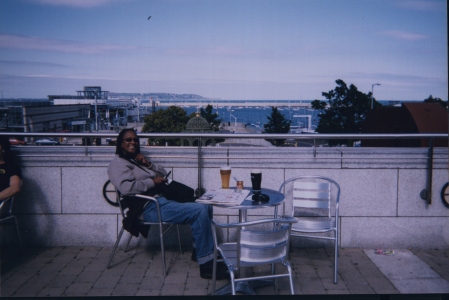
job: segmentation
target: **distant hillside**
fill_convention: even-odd
[[[212,99],[210,98],[206,98],[202,96],[194,94],[185,94],[163,93],[122,93],[110,92],[108,93],[109,97],[129,97],[134,98],[132,97],[143,98],[153,98],[153,100],[201,100]]]

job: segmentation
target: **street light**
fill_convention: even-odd
[[[97,107],[97,95],[95,91],[94,90],[95,102],[95,129],[98,133],[98,122]]]
[[[232,114],[230,111],[230,119],[229,123],[231,123],[231,117],[233,117],[235,122],[235,127],[237,127],[237,121],[236,123],[237,118],[233,115]]]
[[[372,84],[372,88],[371,103],[371,109],[373,109],[373,89],[375,85],[381,86],[380,85],[382,84],[379,83],[375,83],[377,84]]]

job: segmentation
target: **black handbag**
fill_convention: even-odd
[[[157,186],[157,192],[169,200],[173,200],[181,203],[192,202],[196,200],[194,193],[194,189],[182,183],[173,180],[168,184],[162,183]]]
[[[194,189],[182,183],[170,179],[170,183],[162,183],[156,186],[155,189],[156,193],[162,195],[168,200],[173,200],[182,203],[191,202],[195,202],[196,199],[194,193]],[[130,162],[138,167],[144,171],[148,173],[148,171],[144,168],[135,160],[131,159]],[[165,176],[160,173],[152,170],[162,176]]]

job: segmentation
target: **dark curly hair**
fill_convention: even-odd
[[[122,130],[121,131],[117,137],[116,146],[116,151],[115,153],[122,157],[126,158],[127,157],[121,146],[122,146],[123,140],[124,135],[128,132],[131,131],[135,133],[136,133],[134,129],[130,128],[126,128]],[[136,153],[140,153],[140,143],[137,143],[137,149]]]

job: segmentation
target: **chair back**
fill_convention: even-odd
[[[329,178],[321,176],[298,176],[288,180],[282,184],[279,191],[284,193],[292,200],[292,209],[291,216],[310,216],[317,217],[324,216],[328,218],[335,218],[338,214],[338,210],[340,194],[340,188],[337,182]]]
[[[1,201],[0,202],[0,219],[6,218],[12,215],[12,208],[14,199],[14,195],[10,197],[5,199]]]
[[[123,218],[127,217],[126,216],[125,214],[127,207],[128,209],[128,204],[126,200],[116,188],[116,202],[118,203],[122,217]]]
[[[307,182],[295,181],[293,184],[293,208],[307,208],[326,209],[329,219],[331,216],[331,189],[332,187],[329,182]]]
[[[250,265],[267,264],[282,261],[286,258],[288,252],[291,223],[278,226],[273,225],[274,229],[268,230],[251,230],[239,228],[237,242],[237,252],[239,259],[241,265]]]

